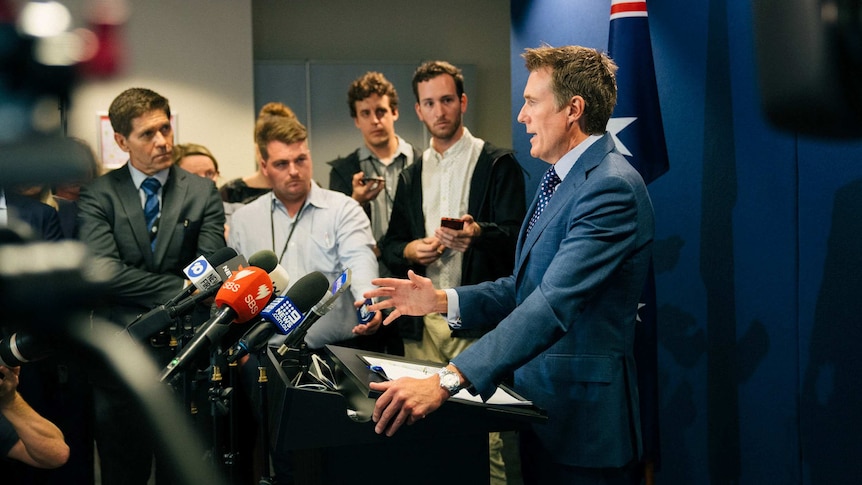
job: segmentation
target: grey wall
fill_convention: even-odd
[[[364,142],[349,113],[346,90],[349,84],[357,77],[368,71],[382,72],[395,87],[399,100],[398,111],[399,117],[395,124],[397,134],[421,151],[428,144],[429,136],[425,127],[415,113],[411,84],[413,74],[418,62],[406,63],[319,61],[298,62],[284,61],[260,61],[255,64],[255,106],[257,112],[266,103],[276,101],[284,103],[293,109],[302,123],[307,127],[314,169],[314,179],[325,188],[329,186],[329,161],[348,155]],[[478,86],[475,73],[475,66],[462,64],[458,66],[463,72],[466,86]],[[468,101],[468,110],[464,117],[465,126],[473,127],[477,116]]]
[[[69,134],[84,139],[98,151],[97,112],[106,111],[115,96],[128,87],[148,87],[170,99],[172,109],[178,116],[177,142],[198,142],[210,148],[219,161],[223,181],[242,175],[253,167],[254,153],[252,137],[254,123],[251,0],[189,0],[181,2],[166,0],[150,0],[146,2],[130,2],[130,18],[120,30],[120,48],[124,55],[122,68],[117,74],[105,79],[84,79],[73,94],[69,116]],[[80,26],[84,26],[85,0],[66,0],[66,4]]]
[[[362,139],[347,111],[346,90],[349,82],[371,68],[379,70],[392,79],[401,99],[400,118],[396,123],[396,131],[410,141],[422,147],[426,141],[417,137],[421,131],[413,106],[415,102],[409,80],[413,70],[422,60],[445,59],[464,69],[469,102],[467,126],[475,135],[502,146],[511,146],[509,59],[509,1],[481,0],[466,2],[443,0],[431,4],[414,0],[383,0],[374,2],[297,0],[288,2],[256,0],[252,2],[254,31],[255,103],[257,107],[268,101],[282,101],[291,106],[305,123],[302,113],[311,114],[311,142],[315,164],[315,179],[325,185],[329,179],[325,162],[358,146]],[[314,67],[309,78],[303,79],[299,71],[306,63]],[[303,98],[306,84],[310,86],[308,98]],[[282,70],[293,74],[280,75]]]

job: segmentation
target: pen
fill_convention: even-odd
[[[384,370],[382,366],[376,365],[370,365],[369,364],[368,369],[382,377],[387,380],[389,380],[389,379]]]

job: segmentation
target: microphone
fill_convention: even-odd
[[[267,271],[273,283],[274,293],[281,295],[288,288],[290,279],[288,272],[278,263],[278,258],[274,252],[270,250],[261,250],[249,257],[249,264],[255,266],[259,267]]]
[[[346,291],[350,284],[352,273],[348,267],[332,284],[329,297],[323,299],[316,304],[308,314],[306,314],[300,322],[296,324],[294,329],[287,333],[281,345],[277,351],[283,357],[291,348],[295,348],[302,343],[308,330],[314,323],[331,310],[338,297]]]
[[[329,282],[321,272],[312,272],[302,277],[282,296],[278,296],[265,307],[261,313],[263,320],[247,331],[233,347],[227,357],[228,363],[232,363],[250,353],[260,350],[275,333],[287,334],[294,330],[314,304],[320,301],[329,287]]]
[[[217,265],[221,265],[237,255],[235,250],[229,247],[225,247],[218,250],[211,255],[211,259],[215,261],[215,265],[211,264],[203,255],[200,256],[186,267],[183,272],[192,284],[188,285],[178,294],[166,302],[166,305],[173,305],[181,300],[189,297],[197,290],[202,291],[206,291],[220,284],[225,278],[218,274],[216,270]]]
[[[247,264],[244,258],[231,248],[225,247],[215,252],[211,257],[213,264],[205,263],[200,263],[200,269],[205,265],[212,268],[219,277],[219,282],[196,294],[192,295],[198,287],[193,284],[187,286],[180,293],[163,304],[139,316],[125,328],[133,339],[144,340],[170,325],[176,317],[187,312],[197,304],[216,293],[221,286],[221,282],[228,279],[232,272]],[[195,270],[203,279],[207,270]],[[186,268],[189,269],[201,260],[202,256]]]
[[[52,349],[50,345],[44,340],[35,337],[26,333],[15,332],[7,339],[0,340],[0,364],[9,367],[14,367],[22,365],[24,363],[36,361],[46,357],[51,353]]]
[[[202,325],[189,343],[181,351],[165,368],[159,380],[165,381],[186,365],[201,349],[219,341],[229,329],[232,322],[242,323],[250,320],[260,313],[272,294],[272,283],[268,275],[263,269],[252,266],[235,271],[217,293],[215,300],[218,310],[215,315]]]

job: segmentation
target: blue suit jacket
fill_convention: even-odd
[[[493,282],[457,288],[463,326],[467,327],[499,320],[499,325],[452,361],[486,399],[493,393],[495,386],[507,373],[514,371],[516,389],[548,412],[548,423],[533,428],[555,462],[580,467],[621,467],[640,455],[641,447],[636,371],[633,350],[637,310],[648,266],[654,230],[653,209],[641,177],[615,148],[612,138],[607,133],[582,154],[556,192],[533,229],[525,236],[526,222],[522,225],[513,275]],[[537,204],[535,197],[528,215]]]

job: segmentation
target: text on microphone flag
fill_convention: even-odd
[[[266,320],[276,325],[277,331],[282,334],[286,334],[293,330],[297,324],[301,322],[304,316],[302,313],[290,299],[285,296],[278,296],[264,308],[261,314]]]

